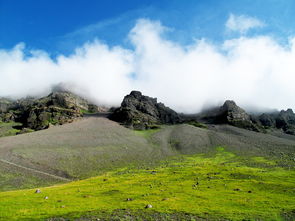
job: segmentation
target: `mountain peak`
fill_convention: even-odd
[[[154,127],[155,125],[164,124],[173,124],[177,123],[181,121],[179,115],[174,111],[168,107],[161,103],[158,103],[156,98],[145,96],[139,91],[132,91],[129,95],[125,96],[120,107],[114,111],[114,112],[110,117],[111,119],[121,123],[129,127],[137,129],[146,129]]]

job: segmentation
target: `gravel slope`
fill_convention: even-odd
[[[137,165],[152,163],[173,155],[180,154],[210,153],[215,151],[216,146],[224,146],[228,150],[245,158],[253,156],[262,156],[276,160],[279,165],[286,167],[294,167],[295,161],[295,136],[282,135],[278,130],[268,134],[258,133],[226,125],[211,125],[208,129],[204,129],[185,124],[172,126],[165,126],[150,137],[142,136],[137,133],[103,117],[88,117],[69,124],[52,127],[46,130],[20,135],[0,138],[0,159],[13,163],[10,165],[0,161],[0,190],[31,187],[41,185],[48,185],[61,181],[32,171],[35,170],[72,180],[94,176],[111,169],[132,164]],[[21,167],[29,168],[27,170]]]

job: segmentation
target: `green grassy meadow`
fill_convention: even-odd
[[[0,192],[0,220],[62,220],[61,217],[71,220],[83,218],[106,220],[197,220],[201,219],[222,220],[295,220],[295,171],[280,167],[274,162],[261,157],[252,157],[247,160],[253,162],[254,167],[247,166],[242,159],[222,147],[218,147],[213,155],[199,154],[173,157],[154,167],[140,168],[132,167],[117,169],[106,173],[100,176],[70,183],[41,188],[41,193],[35,193],[35,189]],[[144,209],[149,203],[153,208]]]

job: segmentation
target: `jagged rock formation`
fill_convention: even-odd
[[[288,109],[286,110],[287,111],[283,110],[277,113],[263,113],[263,114],[259,116],[259,121],[263,127],[264,126],[266,128],[275,128],[282,129],[285,133],[295,135],[295,115],[292,109]]]
[[[259,131],[259,128],[252,121],[250,115],[246,113],[246,111],[238,106],[237,106],[235,102],[230,100],[227,100],[219,110],[219,112],[216,117],[216,122],[219,123],[227,123],[234,126],[251,130],[255,131]]]
[[[0,98],[0,122],[7,122],[12,121],[14,120],[14,116],[13,114],[9,112],[9,110],[13,105],[13,101],[10,100],[5,98]]]
[[[162,124],[168,124],[187,123],[199,126],[206,127],[198,122],[213,124],[227,124],[246,129],[259,132],[265,132],[269,129],[279,129],[288,134],[295,135],[295,115],[292,109],[284,111],[269,113],[265,113],[258,115],[251,115],[241,108],[233,101],[228,100],[220,107],[215,107],[198,114],[191,115],[179,114],[163,104],[157,102],[157,99],[142,95],[140,91],[132,91],[129,95],[125,96],[120,107],[116,109],[111,109],[112,113],[109,117],[110,119],[121,123],[129,128],[138,129],[146,129],[155,128]],[[47,96],[39,99],[31,98],[27,98],[14,101],[0,97],[0,122],[12,122],[17,123],[18,130],[24,132],[34,130],[39,130],[47,128],[51,125],[63,124],[70,122],[86,113],[95,113],[108,111],[106,108],[97,106],[78,96],[61,88],[56,88],[53,92]]]
[[[47,128],[51,125],[62,124],[66,123],[71,122],[75,119],[83,116],[83,112],[95,112],[99,108],[95,105],[91,104],[86,100],[70,92],[66,91],[55,91],[47,96],[39,99],[29,98],[19,100],[10,104],[9,107],[2,108],[3,111],[0,114],[1,119],[6,122],[13,121],[23,123],[18,129],[29,128],[35,130],[39,130]]]
[[[260,131],[262,129],[253,121],[253,117],[246,113],[246,111],[238,106],[234,101],[228,100],[219,108],[214,108],[207,110],[199,115],[198,119],[205,122],[212,124],[229,124],[238,127],[250,130],[256,131]]]
[[[14,114],[14,120],[23,124],[23,127],[28,128],[35,130],[39,130],[43,129],[48,128],[50,124],[62,124],[73,121],[73,119],[83,116],[81,110],[88,108],[87,101],[79,97],[68,92],[54,92],[47,96],[42,98],[33,100],[31,99],[24,99],[19,101],[10,109],[10,113]]]
[[[282,129],[285,133],[295,135],[295,115],[291,108],[285,111],[283,110],[279,112],[267,113],[263,113],[259,115],[252,114],[252,115],[249,114],[244,110],[238,106],[237,106],[235,102],[227,100],[221,107],[217,108],[213,108],[205,111],[197,116],[197,119],[211,124],[229,124],[238,127],[259,132],[266,132],[267,129]]]
[[[142,95],[142,93],[138,91],[132,91],[129,95],[125,96],[122,102],[120,107],[113,112],[114,113],[110,115],[110,119],[121,123],[128,127],[136,129],[147,129],[155,127],[160,124],[173,124],[180,123],[181,119],[179,115],[174,111],[163,104],[157,102],[157,99]]]
[[[0,98],[0,113],[2,113],[7,112],[7,111],[10,106],[12,102],[13,101],[11,101],[8,99],[4,98]]]
[[[262,123],[260,124],[267,128],[274,127],[276,127],[276,121],[275,116],[274,116],[271,114],[264,113],[262,114],[258,117],[258,119],[257,123]]]

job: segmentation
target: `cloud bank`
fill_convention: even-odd
[[[243,37],[228,40],[219,45],[215,45],[203,40],[199,40],[188,46],[184,46],[163,37],[167,29],[160,22],[144,19],[140,19],[129,33],[128,39],[134,48],[128,49],[122,46],[110,47],[106,44],[96,40],[76,49],[72,55],[68,56],[60,55],[53,59],[44,51],[31,51],[28,56],[24,44],[19,44],[10,50],[0,50],[0,96],[7,96],[18,97],[44,95],[50,91],[53,85],[61,83],[65,84],[74,92],[89,98],[97,104],[112,105],[119,105],[124,95],[135,89],[140,90],[147,95],[156,97],[162,102],[178,111],[187,113],[198,112],[206,105],[219,103],[227,99],[232,99],[242,106],[264,107],[281,109],[290,107],[295,109],[295,86],[295,38],[290,38],[288,45],[281,45],[269,36]]]
[[[256,28],[260,28],[266,25],[261,21],[255,18],[249,16],[243,15],[238,15],[230,14],[230,15],[226,23],[226,28],[231,31],[240,32],[238,33],[244,34],[251,29]]]

